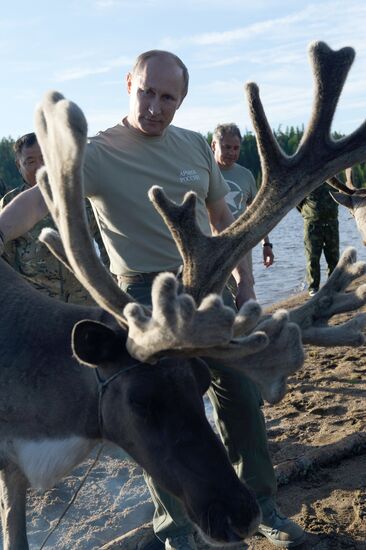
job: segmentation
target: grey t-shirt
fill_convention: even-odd
[[[111,270],[115,275],[167,270],[176,268],[183,262],[168,228],[148,198],[148,191],[154,185],[161,186],[171,200],[181,203],[186,192],[192,190],[197,193],[197,218],[199,226],[204,233],[211,234],[206,207],[210,203],[218,200],[226,195],[228,188],[217,166],[206,140],[198,133],[172,126],[168,127],[163,135],[156,137],[146,136],[134,129],[126,126],[122,122],[90,139],[87,147],[84,174],[86,195],[90,198],[97,217],[105,246],[111,261]]]
[[[245,211],[247,205],[253,201],[257,191],[255,180],[251,172],[246,168],[238,164],[234,164],[230,169],[221,169],[221,172],[225,180],[229,187],[229,191],[225,198],[226,201],[234,217],[236,218]]]

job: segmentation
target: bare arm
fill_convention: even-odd
[[[232,273],[238,285],[238,291],[236,299],[238,308],[246,301],[250,299],[256,299],[253,285],[254,283],[252,273],[246,257],[244,257],[235,268]],[[224,198],[206,205],[213,234],[218,234],[233,223],[234,218]]]
[[[38,186],[35,186],[21,193],[8,204],[0,214],[0,234],[3,238],[4,243],[17,238],[28,231],[38,222],[47,215],[48,210]]]
[[[262,241],[263,255],[263,263],[266,268],[271,266],[274,262],[274,256],[272,248],[272,245],[268,236],[267,234],[263,239]],[[247,201],[246,205],[248,206],[252,203],[255,195]],[[253,181],[254,183],[254,178]]]

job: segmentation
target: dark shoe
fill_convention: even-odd
[[[291,520],[283,516],[275,508],[269,516],[265,516],[258,528],[258,533],[264,536],[275,546],[282,548],[292,548],[299,545],[304,541],[306,535],[301,527]]]
[[[197,546],[196,546],[193,534],[185,534],[183,535],[179,535],[175,537],[170,537],[166,539],[165,544],[165,550],[197,550]]]

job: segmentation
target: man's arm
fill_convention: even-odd
[[[263,253],[263,262],[265,267],[269,267],[273,264],[274,260],[274,256],[272,248],[272,242],[271,244],[268,236],[265,236],[262,243]]]
[[[270,243],[269,237],[265,236],[262,242],[263,254],[263,263],[265,267],[269,267],[273,264],[274,260],[274,256],[272,248],[272,243]],[[254,178],[251,173],[252,178],[251,179],[251,195],[248,199],[246,205],[249,206],[253,201],[256,195],[257,190]]]
[[[254,283],[253,276],[246,257],[244,257],[233,271],[233,275],[236,281],[238,288],[238,292],[236,298],[237,306],[239,307],[246,301],[250,299],[256,299],[254,288]],[[224,198],[206,205],[213,234],[217,234],[233,223],[234,218]]]
[[[4,244],[9,241],[17,238],[29,231],[34,225],[47,215],[48,210],[38,186],[35,186],[21,193],[8,204],[0,214],[0,237]],[[0,242],[0,252],[3,253],[3,246]]]

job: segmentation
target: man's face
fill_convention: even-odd
[[[16,162],[18,168],[23,178],[28,185],[33,186],[36,184],[36,173],[38,169],[44,165],[43,157],[38,143],[34,143],[31,147],[23,146],[22,150]]]
[[[172,59],[157,56],[148,59],[144,65],[134,74],[129,73],[127,77],[127,89],[130,96],[130,107],[127,119],[130,125],[144,134],[150,136],[160,136],[172,121],[175,113],[179,107],[183,100],[183,71]]]
[[[232,167],[234,163],[238,161],[240,153],[240,147],[241,143],[238,136],[228,135],[224,135],[220,140],[216,141],[212,141],[212,148],[216,162],[222,168],[227,169]]]

